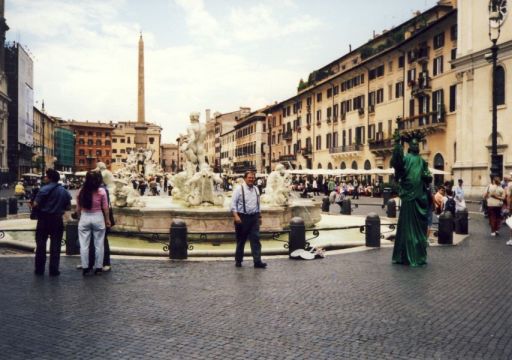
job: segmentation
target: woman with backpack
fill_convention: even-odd
[[[101,275],[103,266],[104,250],[104,240],[106,229],[111,227],[107,195],[105,189],[100,187],[103,180],[100,172],[93,171],[88,171],[85,180],[84,184],[77,197],[77,212],[79,219],[78,229],[79,235],[81,261],[84,276],[90,274],[94,265],[94,274]],[[92,234],[95,250],[95,259],[94,264],[89,264],[89,249],[91,238]]]

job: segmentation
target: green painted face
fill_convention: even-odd
[[[409,145],[409,152],[416,154],[420,153],[419,152],[419,143],[417,139],[412,139],[412,140]]]

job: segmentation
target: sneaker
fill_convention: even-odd
[[[267,266],[267,264],[263,262],[259,262],[254,264],[254,268],[260,268],[265,269]]]
[[[111,271],[111,266],[109,265],[105,265],[106,266],[103,266],[102,270],[104,271],[102,272],[107,272]]]
[[[496,232],[492,232],[491,235],[492,236],[494,236],[492,237],[496,236]]]
[[[79,265],[76,265],[76,269],[79,270],[83,269],[82,265],[81,264],[77,264]]]
[[[507,241],[506,244],[507,245],[512,246],[512,239],[511,239]]]

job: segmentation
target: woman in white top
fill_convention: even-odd
[[[498,231],[501,225],[501,210],[505,196],[505,193],[503,189],[500,185],[501,182],[499,177],[495,177],[492,182],[488,187],[484,197],[487,201],[488,211],[488,216],[491,229],[491,236],[499,235]]]

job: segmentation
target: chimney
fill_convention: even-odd
[[[206,122],[209,122],[211,117],[211,111],[210,109],[206,109],[205,111],[206,117]]]

